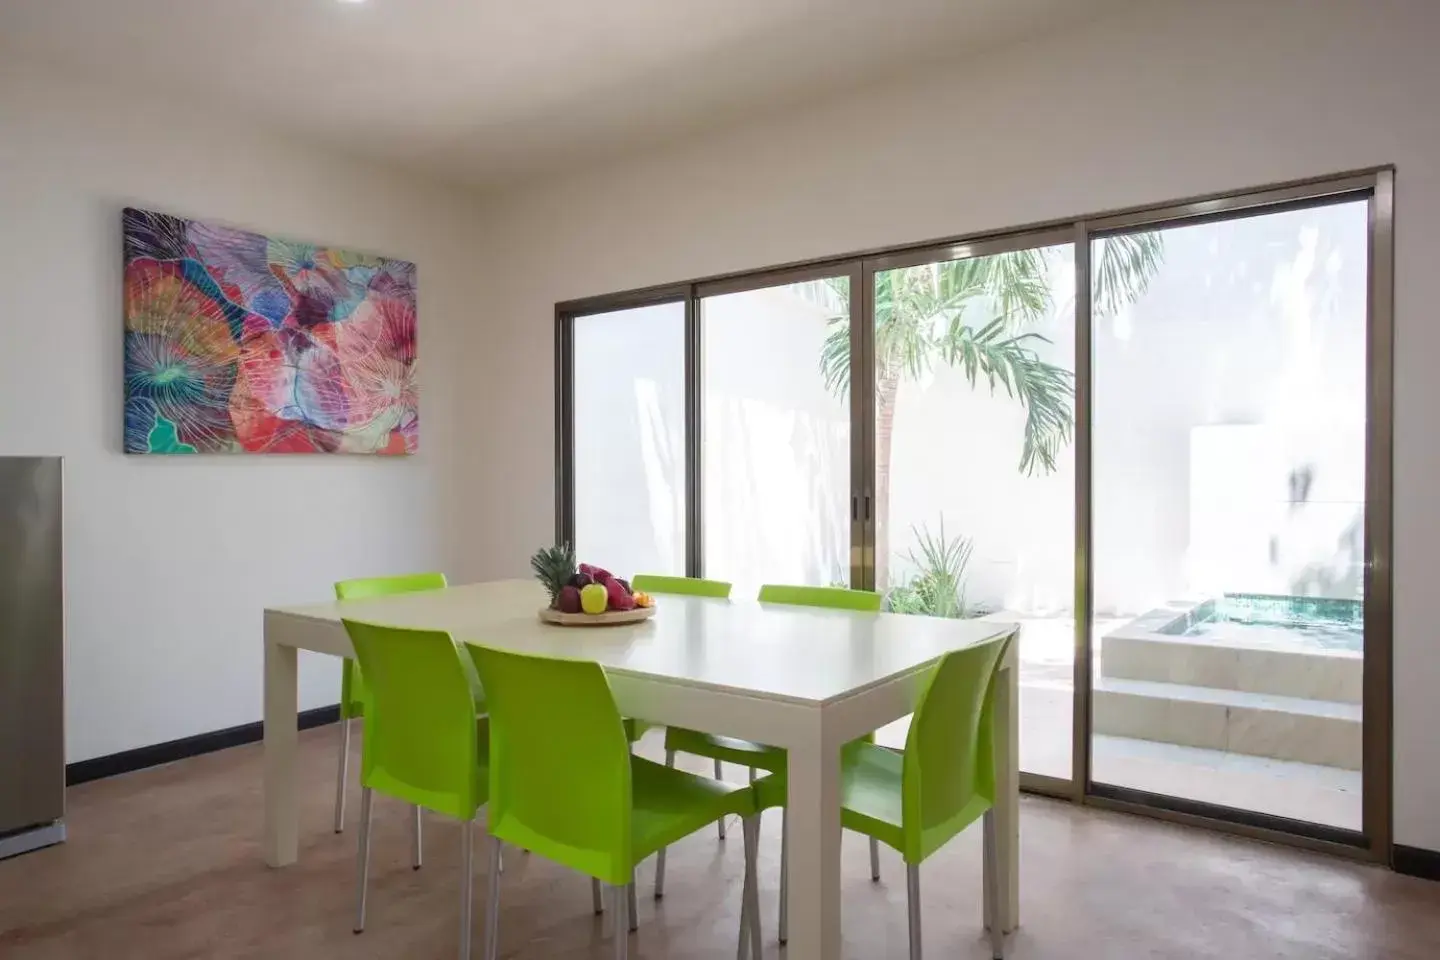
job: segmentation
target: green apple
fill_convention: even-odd
[[[581,588],[580,593],[581,609],[588,614],[597,614],[605,612],[608,601],[608,593],[606,587],[597,583],[593,583]]]

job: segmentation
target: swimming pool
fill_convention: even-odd
[[[1172,636],[1201,638],[1207,642],[1226,645],[1293,650],[1299,648],[1360,653],[1363,648],[1363,604],[1357,600],[1237,593],[1229,594],[1199,603],[1179,617],[1160,627],[1156,632]]]

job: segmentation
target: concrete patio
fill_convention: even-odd
[[[1092,747],[1092,778],[1097,782],[1355,830],[1361,827],[1361,776],[1360,771],[1134,737],[1096,735]],[[1020,651],[1021,770],[1025,772],[1063,779],[1070,779],[1073,714],[1073,620],[1066,618],[1019,618],[1001,613],[993,618],[1017,620],[1022,624]],[[1105,634],[1130,621],[1126,619],[1097,622],[1095,677],[1100,675],[1099,657]],[[904,722],[882,730],[881,743],[904,744]]]

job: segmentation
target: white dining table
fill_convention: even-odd
[[[621,713],[647,721],[764,742],[788,750],[789,860],[789,960],[833,960],[841,956],[840,807],[840,745],[912,713],[926,670],[946,652],[1019,632],[1014,624],[834,610],[731,600],[662,596],[655,617],[638,624],[589,628],[552,626],[536,616],[547,599],[538,582],[509,579],[412,594],[268,609],[264,612],[264,858],[278,868],[297,860],[297,652],[303,649],[348,658],[354,654],[340,618],[449,631],[456,639],[508,650],[597,661],[604,666]],[[1014,641],[1003,663],[996,705],[997,815],[1002,925],[1007,932],[1018,924],[1018,700]]]

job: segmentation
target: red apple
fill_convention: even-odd
[[[581,613],[581,593],[578,587],[571,585],[567,585],[560,590],[557,599],[557,609],[565,613]]]
[[[622,582],[613,577],[603,582],[607,591],[607,609],[623,611],[635,609],[635,602],[633,597],[625,588]]]

